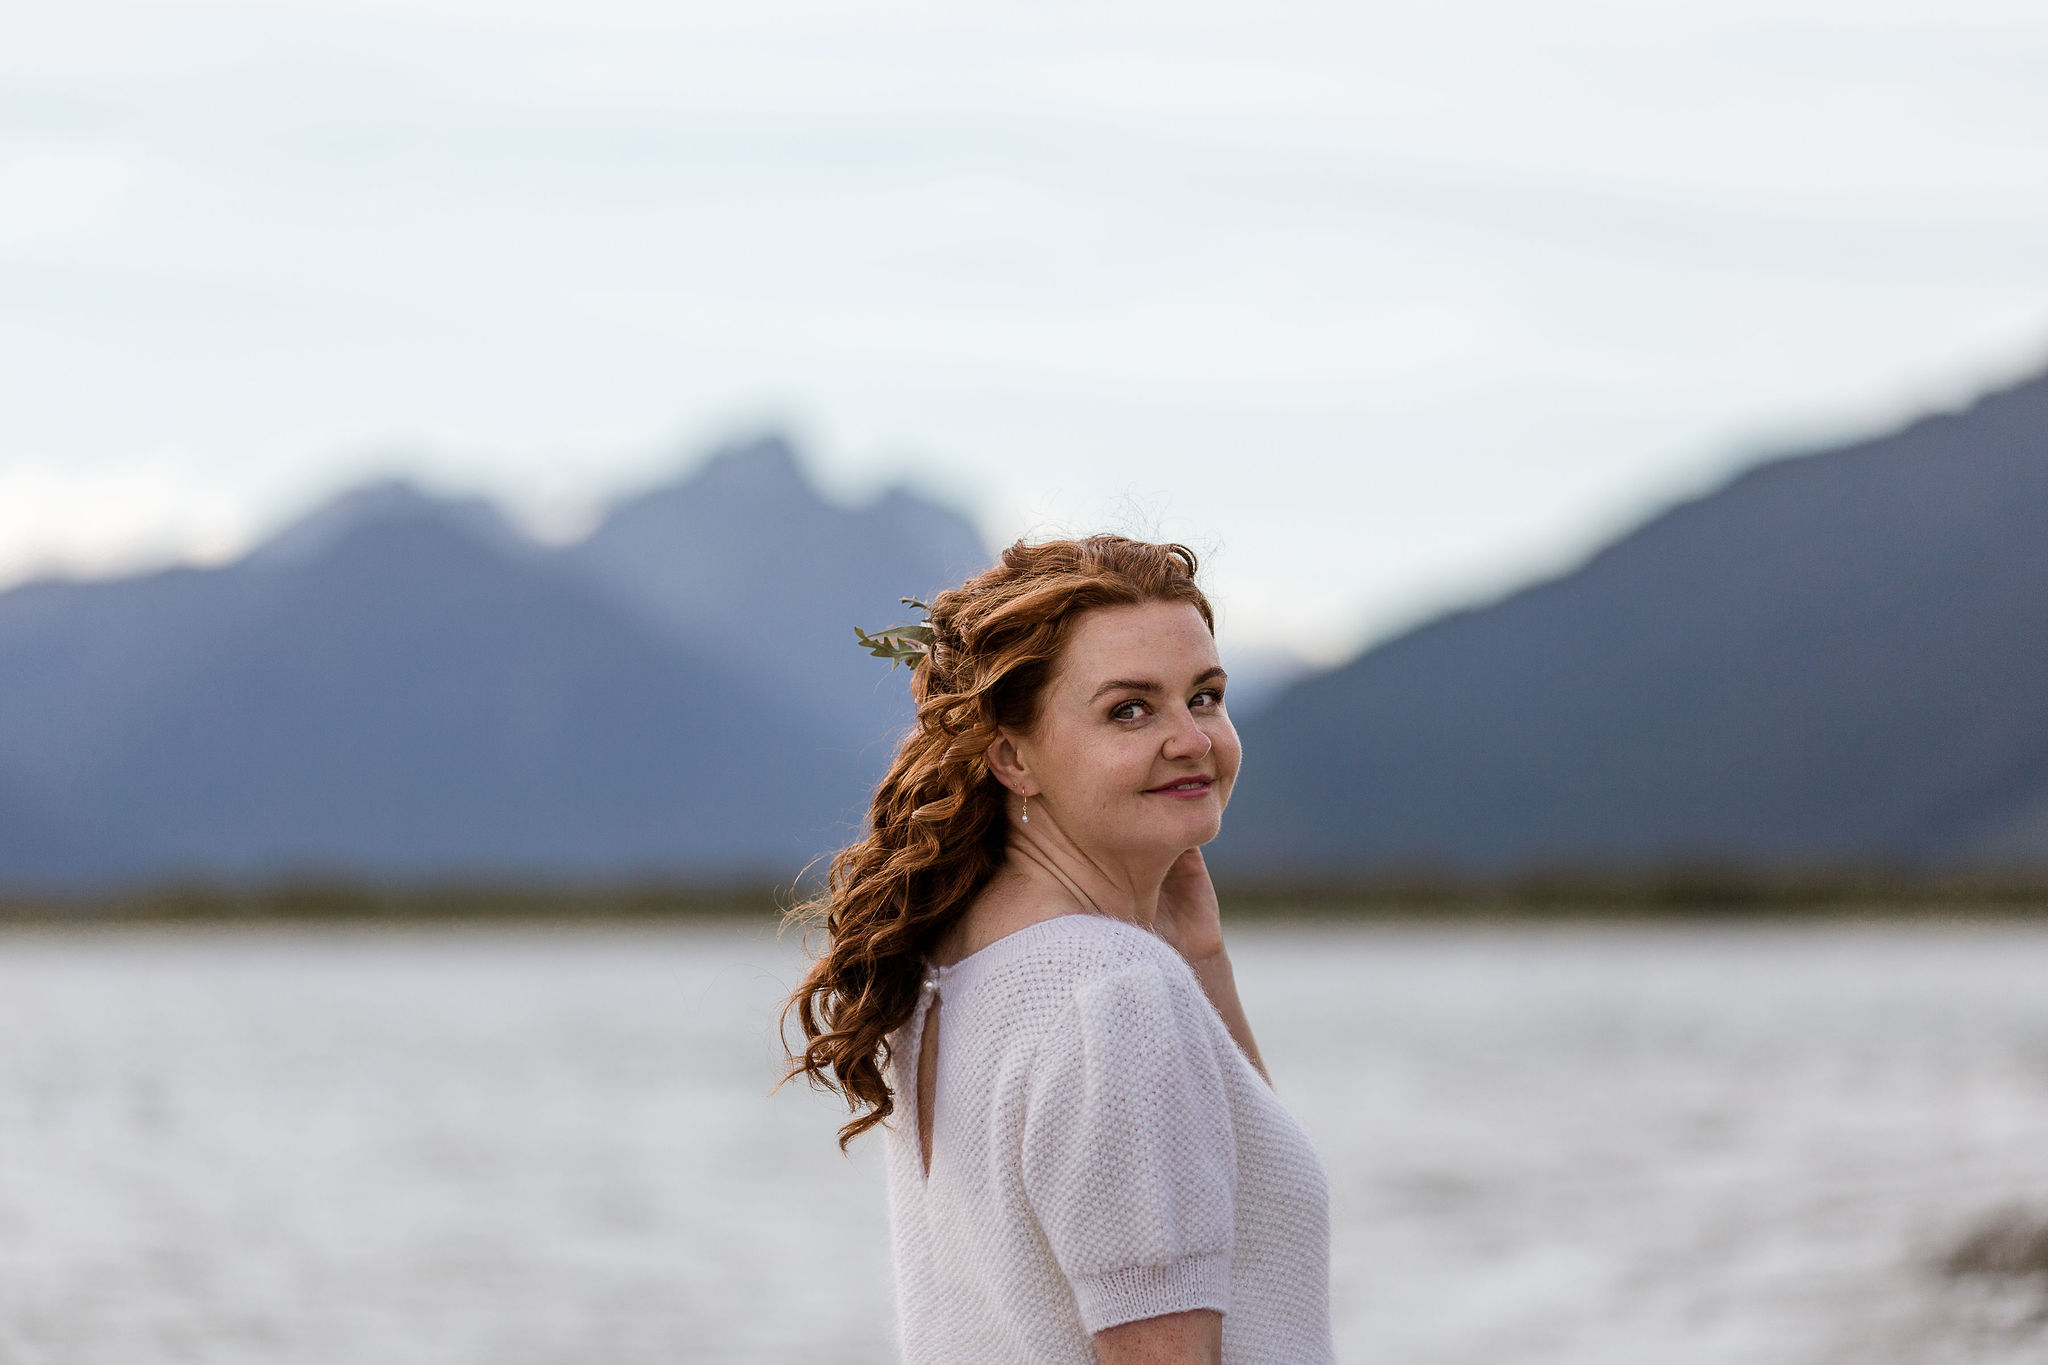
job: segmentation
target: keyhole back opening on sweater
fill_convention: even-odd
[[[936,1089],[941,997],[935,987],[930,991],[918,1051],[915,1106],[923,1173],[928,1180],[930,1172]]]

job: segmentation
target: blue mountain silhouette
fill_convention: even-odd
[[[98,582],[39,581],[0,596],[0,885],[86,888],[163,878],[305,876],[789,876],[857,829],[866,791],[887,755],[890,723],[908,716],[903,677],[858,654],[851,627],[899,617],[896,596],[969,572],[987,556],[964,518],[898,490],[859,510],[827,503],[803,478],[786,446],[773,440],[723,452],[694,477],[621,505],[587,542],[563,551],[535,546],[478,501],[437,499],[403,484],[379,484],[339,497],[231,565]]]
[[[1667,510],[1562,576],[1430,622],[1285,692],[1244,728],[1249,761],[1214,859],[1244,872],[1343,873],[1423,868],[1475,874],[1571,865],[1616,869],[1698,860],[1766,866],[2048,864],[2048,375],[1866,441],[1760,464],[1708,495]]]
[[[380,483],[338,497],[233,564],[98,581],[40,580],[0,595],[0,887],[81,889],[166,878],[302,876],[788,877],[850,836],[908,710],[904,677],[855,649],[851,629],[907,619],[897,599],[957,581],[989,557],[968,520],[901,487],[854,507],[819,495],[787,443],[771,435],[720,449],[685,478],[619,502],[584,541],[560,549],[534,544],[487,505]],[[1570,573],[1431,622],[1287,689],[1241,723],[1249,759],[1211,863],[1228,874],[1347,875],[1423,868],[1478,875],[1567,865],[1621,869],[1707,859],[1760,866],[2048,864],[2048,375],[1865,441],[1766,462],[1623,535]]]

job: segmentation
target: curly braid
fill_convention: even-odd
[[[783,1006],[783,1030],[794,1010],[807,1043],[801,1053],[791,1052],[783,1081],[804,1075],[814,1087],[841,1093],[855,1116],[839,1130],[840,1148],[893,1113],[894,1101],[887,1084],[888,1037],[914,1013],[926,953],[972,902],[1002,864],[1007,836],[1003,788],[991,775],[985,756],[1001,728],[1027,732],[1035,721],[1041,693],[1078,616],[1095,608],[1159,601],[1193,604],[1213,633],[1213,612],[1195,581],[1197,558],[1187,547],[1098,534],[1084,539],[1012,544],[993,567],[932,600],[929,617],[934,639],[910,678],[917,714],[871,800],[866,836],[834,856],[825,893],[790,910],[788,920],[824,927],[828,944]]]

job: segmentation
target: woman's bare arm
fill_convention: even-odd
[[[1101,1365],[1221,1365],[1221,1313],[1212,1309],[1199,1309],[1142,1319],[1112,1327],[1095,1334],[1096,1352]]]
[[[1235,986],[1233,970],[1226,950],[1220,949],[1211,956],[1189,962],[1195,975],[1234,1039],[1258,1073],[1271,1085],[1271,1079],[1265,1068]]]

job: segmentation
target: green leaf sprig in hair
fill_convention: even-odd
[[[915,624],[892,626],[870,634],[859,627],[854,627],[858,642],[876,657],[891,659],[892,672],[897,664],[908,662],[913,667],[929,654],[934,632],[929,624],[930,605],[916,598],[906,597],[898,600],[904,604],[913,606],[926,613],[926,621]]]

